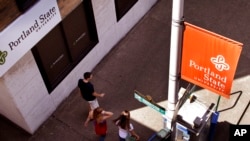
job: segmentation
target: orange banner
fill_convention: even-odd
[[[185,22],[185,25],[183,37],[182,61],[181,66],[181,78],[199,86],[205,88],[225,97],[228,98],[230,97],[232,83],[233,81],[237,65],[242,48],[243,44],[222,36],[211,32],[201,28]]]

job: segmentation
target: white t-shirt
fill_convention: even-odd
[[[119,135],[120,137],[125,139],[127,137],[128,133],[128,131],[124,129],[123,129],[119,126],[118,125],[119,129]],[[130,122],[130,126],[129,124],[130,128],[129,131],[132,131],[134,128],[132,124]]]

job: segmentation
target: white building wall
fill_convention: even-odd
[[[119,40],[123,38],[151,7],[158,0],[139,0],[127,13],[124,17],[117,22],[114,1],[110,0],[92,0],[93,7],[99,42],[91,51],[65,78],[53,91],[49,94],[44,83],[39,70],[32,54],[30,51],[23,57],[6,73],[0,79],[0,113],[21,127],[32,135],[42,123],[55,111],[58,106],[77,86],[77,81],[85,71],[91,71],[102,59],[114,46]]]
[[[4,115],[17,124],[19,123],[24,129],[28,129],[28,128],[25,122],[23,117],[19,115],[21,114],[20,113],[19,110],[18,110],[13,98],[9,93],[6,88],[3,82],[2,78],[0,78],[0,102],[1,104],[0,109],[0,113]]]
[[[35,61],[31,52],[29,51],[1,78],[1,82],[5,84],[5,91],[6,97],[11,97],[5,100],[0,104],[11,105],[4,109],[1,113],[18,125],[20,126],[30,133],[32,133],[44,122],[45,118],[51,115],[56,108],[56,106],[47,91],[44,83]],[[2,88],[1,93],[2,95]]]

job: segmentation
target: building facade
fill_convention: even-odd
[[[4,116],[28,132],[33,134],[39,127],[56,109],[59,105],[77,86],[77,81],[85,71],[91,71],[102,59],[133,27],[147,12],[158,0],[60,0],[27,0],[22,3],[16,3],[10,7],[17,9],[16,16],[12,21],[1,24],[0,41],[1,45],[0,50],[0,114]],[[4,1],[0,0],[1,5],[4,5]],[[12,4],[6,4],[6,6],[10,6]],[[0,7],[2,11],[5,7]],[[15,0],[10,0],[9,3]],[[0,15],[1,19],[4,16]]]

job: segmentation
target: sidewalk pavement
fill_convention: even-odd
[[[152,96],[155,101],[166,107],[167,100],[168,86],[169,50],[170,44],[171,18],[172,4],[170,0],[159,0],[156,4],[143,18],[127,35],[124,39],[119,42],[111,51],[96,67],[93,71],[94,76],[92,81],[95,86],[96,91],[106,93],[105,97],[98,99],[100,104],[105,110],[112,111],[114,115],[112,119],[116,118],[122,110],[126,109],[131,111],[132,122],[136,132],[141,136],[141,141],[145,141],[158,131],[163,127],[163,123],[161,114],[139,102],[134,97],[134,90],[137,90],[143,94]],[[88,114],[88,104],[80,97],[80,92],[77,87],[69,96],[37,131],[34,135],[30,135],[4,118],[0,117],[0,140],[7,141],[93,141],[97,140],[92,124],[90,123],[88,127],[84,127],[83,124]],[[229,3],[225,0],[218,1],[200,1],[190,0],[185,2],[185,15],[190,22],[213,30],[237,39],[241,39],[245,46],[249,45],[248,34],[242,34],[237,31],[248,28],[248,15],[243,13],[249,13],[248,4],[242,5],[242,1],[240,2]],[[229,133],[228,132],[229,124],[250,124],[250,118],[248,105],[250,98],[249,94],[250,90],[248,86],[250,81],[249,70],[250,66],[249,61],[250,56],[248,48],[244,48],[238,67],[232,90],[232,95],[230,99],[221,98],[218,109],[220,113],[219,121],[217,125],[214,141],[228,140]],[[218,94],[213,94],[209,91],[200,88],[194,92],[198,98],[208,103],[212,102],[216,103],[218,98]],[[118,129],[109,119],[108,124],[108,134],[106,140],[111,141],[118,140]],[[236,8],[232,8],[233,5],[242,7],[236,11],[242,14],[240,16],[234,16]],[[238,19],[243,27],[236,28],[234,24],[239,24]],[[237,23],[229,22],[227,18],[233,18]],[[187,86],[187,81],[180,84],[184,87]],[[213,15],[206,13],[209,8]],[[233,12],[222,12],[227,9]],[[243,15],[247,19],[242,19]],[[219,16],[220,19],[214,18]],[[230,33],[227,29],[231,29]]]

